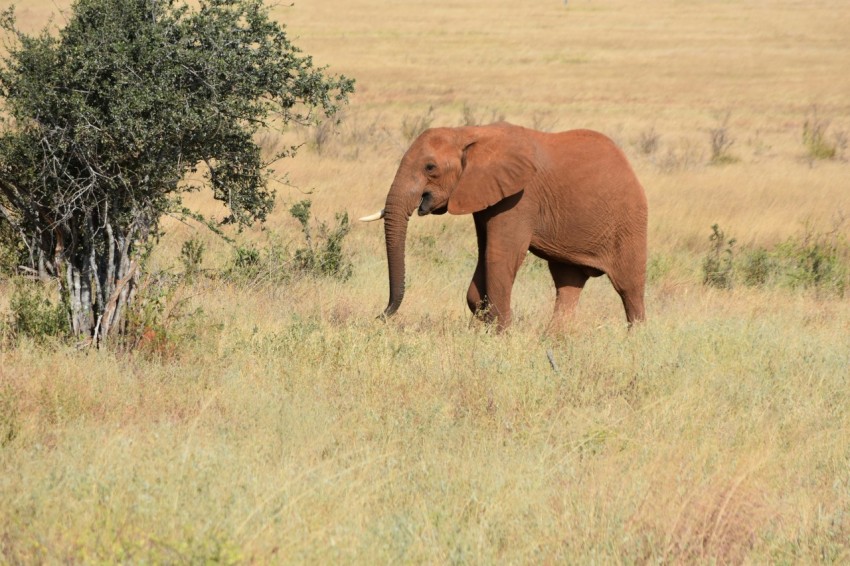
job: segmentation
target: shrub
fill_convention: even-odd
[[[250,246],[236,246],[233,250],[233,257],[231,266],[226,270],[225,274],[231,277],[250,279],[256,276],[259,271],[261,252],[256,247]]]
[[[0,276],[4,276],[12,277],[17,274],[20,266],[29,264],[26,243],[19,238],[11,224],[4,222],[0,219]]]
[[[180,254],[180,260],[183,266],[183,270],[184,275],[188,280],[192,280],[201,270],[201,266],[205,249],[204,243],[195,238],[191,238],[183,243]]]
[[[710,286],[727,289],[732,287],[733,281],[733,247],[736,242],[734,238],[727,239],[723,231],[719,228],[719,224],[713,224],[712,233],[709,238],[710,244],[710,250],[703,262],[703,283]]]
[[[165,271],[151,272],[146,270],[136,289],[136,296],[131,308],[127,313],[125,325],[116,343],[119,348],[129,351],[140,351],[145,354],[165,358],[173,357],[178,351],[181,345],[195,338],[197,324],[203,312],[200,307],[190,311],[189,304],[190,295],[185,284],[190,279],[184,275],[177,275]]]
[[[28,337],[38,342],[42,342],[51,337],[59,337],[67,334],[69,329],[69,322],[65,305],[51,302],[44,286],[39,283],[31,282],[19,279],[15,281],[13,292],[10,299],[10,319],[8,323],[8,328],[14,338],[21,337]]]
[[[351,229],[347,213],[337,213],[335,217],[336,225],[330,229],[325,221],[318,223],[315,238],[310,226],[311,208],[311,201],[304,200],[297,203],[290,208],[290,214],[300,223],[306,246],[296,250],[293,259],[295,269],[303,273],[331,277],[345,281],[352,275],[352,263],[343,255],[342,242]]]

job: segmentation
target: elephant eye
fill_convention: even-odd
[[[425,166],[425,171],[428,173],[434,173],[437,169],[437,168],[436,164],[432,163],[427,163]]]

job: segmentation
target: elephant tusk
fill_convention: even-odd
[[[382,219],[385,215],[385,209],[383,209],[371,215],[360,218],[359,220],[365,222],[370,222]]]

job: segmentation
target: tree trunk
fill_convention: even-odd
[[[137,231],[134,223],[123,235],[107,221],[103,226],[106,237],[100,246],[88,240],[74,242],[73,254],[60,243],[71,240],[70,234],[58,234],[54,263],[54,270],[60,274],[60,291],[63,300],[67,305],[71,330],[75,338],[103,348],[117,334],[125,330],[125,320],[128,307],[134,296],[138,278],[138,263],[134,258],[134,236]]]
[[[73,257],[72,260],[65,263],[65,285],[62,291],[66,298],[70,314],[71,329],[76,338],[85,339],[92,336],[94,322],[93,318],[94,310],[92,302],[91,285],[91,271],[85,264],[81,267]]]

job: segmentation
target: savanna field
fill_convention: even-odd
[[[277,207],[265,225],[239,232],[224,227],[229,243],[195,221],[165,218],[144,286],[143,328],[132,348],[91,349],[58,339],[35,339],[12,332],[13,278],[0,278],[0,306],[4,320],[0,354],[0,562],[5,563],[678,563],[847,563],[850,559],[850,128],[850,10],[839,0],[757,2],[596,0],[383,2],[376,0],[303,0],[270,8],[297,45],[322,65],[358,81],[339,123],[262,133],[264,151],[303,142],[296,157],[276,162]],[[514,324],[504,335],[473,321],[464,301],[478,252],[472,218],[447,215],[411,219],[407,242],[407,293],[399,313],[388,321],[376,319],[388,301],[383,226],[355,221],[381,208],[401,157],[413,138],[427,126],[480,124],[503,120],[547,131],[594,128],[613,138],[630,159],[650,201],[647,321],[628,331],[620,300],[605,276],[589,281],[568,332],[546,332],[556,293],[545,263],[529,255],[513,289]],[[17,0],[18,23],[29,32],[62,25],[68,0]],[[330,242],[341,243],[332,273],[293,270],[299,251]],[[185,203],[212,219],[224,216],[205,190],[186,195]],[[309,199],[309,240],[290,208]]]

